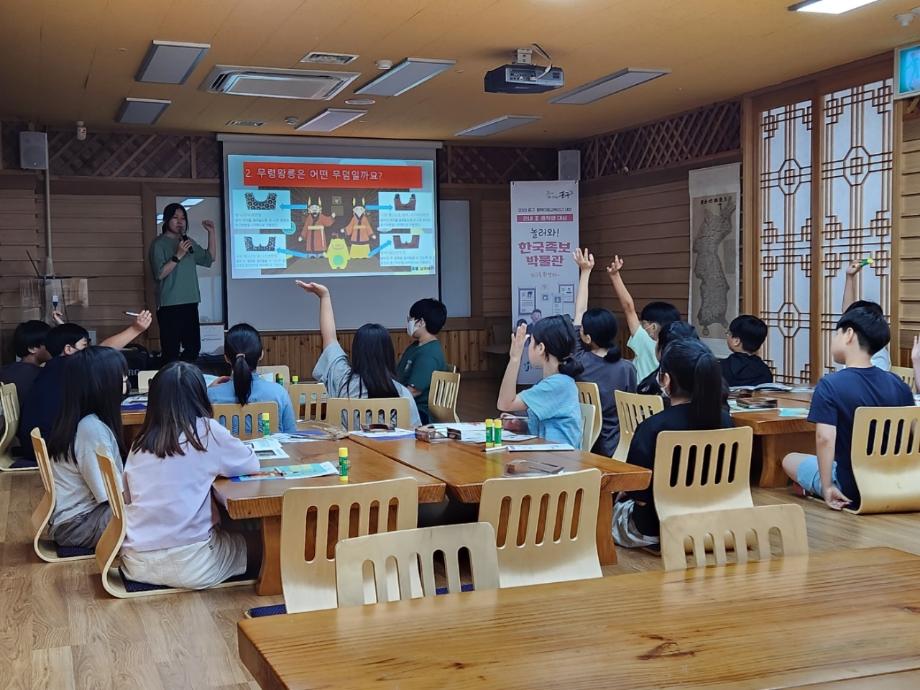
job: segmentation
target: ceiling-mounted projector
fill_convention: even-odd
[[[484,79],[485,92],[492,93],[521,94],[534,94],[547,92],[564,86],[564,73],[562,68],[551,65],[543,66],[532,64],[532,49],[518,49],[515,54],[514,62],[496,68],[486,73]],[[540,50],[547,57],[545,52]]]

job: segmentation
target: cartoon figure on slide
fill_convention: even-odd
[[[368,258],[370,254],[370,242],[377,237],[374,229],[366,213],[364,198],[359,206],[353,198],[353,216],[345,227],[344,232],[350,240],[350,259]]]
[[[732,233],[735,208],[735,202],[732,200],[726,203],[719,203],[717,211],[712,204],[705,206],[704,217],[693,244],[693,251],[696,256],[694,274],[699,280],[700,302],[697,312],[697,322],[702,328],[703,336],[708,335],[709,326],[718,324],[727,329],[729,323],[727,314],[730,285],[726,277],[720,254],[722,242]]]
[[[325,253],[325,255],[329,263],[330,268],[334,270],[343,270],[347,267],[349,259],[349,252],[348,247],[345,241],[342,237],[334,237],[329,241],[329,246]]]
[[[312,199],[308,199],[308,207],[299,241],[305,242],[305,251],[310,252],[321,253],[326,250],[326,244],[325,229],[333,225],[336,214],[327,215],[322,212],[321,198],[315,204]]]

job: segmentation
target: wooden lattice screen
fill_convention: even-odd
[[[557,178],[557,152],[555,148],[491,147],[458,146],[446,144],[440,154],[439,165],[439,182],[443,184],[507,184],[515,180],[550,180]]]
[[[701,160],[720,154],[741,150],[741,103],[734,101],[720,103],[633,128],[595,137],[574,144],[581,152],[582,179],[586,180],[646,170],[665,168]]]

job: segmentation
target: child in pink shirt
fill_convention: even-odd
[[[219,512],[211,495],[211,486],[217,477],[242,475],[259,471],[260,465],[253,451],[212,418],[212,409],[201,372],[191,364],[175,361],[163,368],[151,382],[145,421],[126,461],[124,471],[126,536],[122,550],[123,567],[128,578],[146,583],[192,589],[208,588],[247,571],[247,544],[243,535],[219,529]]]

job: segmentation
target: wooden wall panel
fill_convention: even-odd
[[[899,185],[895,186],[895,193],[900,193],[900,217],[899,308],[901,341],[892,347],[893,353],[900,351],[901,364],[910,365],[910,348],[914,335],[920,334],[920,118],[914,117],[903,121],[903,140],[901,148]]]
[[[499,318],[509,323],[507,329],[510,333],[511,306],[510,245],[510,188],[506,200],[484,200],[481,205],[481,232],[483,252],[482,264],[483,306],[482,312],[485,317]]]

